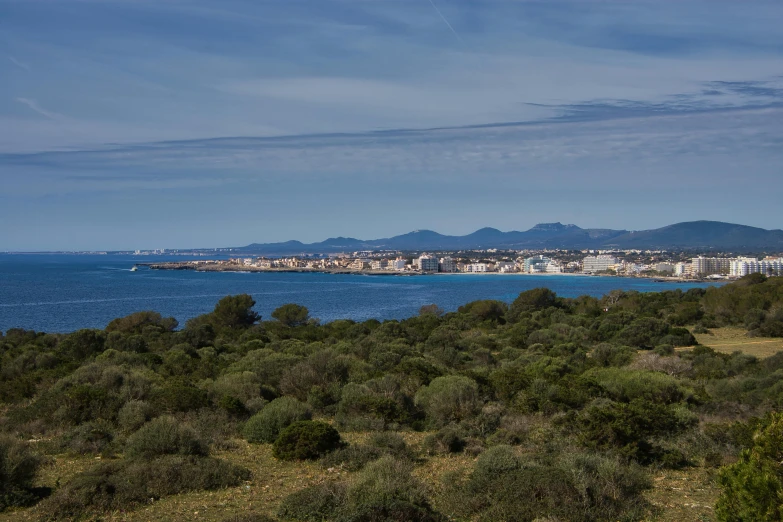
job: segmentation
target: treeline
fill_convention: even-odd
[[[44,519],[78,518],[131,507],[181,492],[234,487],[251,478],[248,470],[212,456],[215,449],[231,449],[240,437],[254,444],[272,444],[275,458],[290,460],[319,459],[323,466],[349,470],[352,478],[294,491],[272,513],[281,520],[604,520],[639,520],[651,512],[641,493],[651,487],[648,468],[719,467],[742,460],[721,472],[726,489],[718,510],[721,520],[778,520],[777,495],[783,494],[781,459],[757,449],[760,440],[783,440],[783,422],[769,414],[783,405],[783,353],[763,360],[739,353],[727,355],[697,344],[690,330],[705,332],[722,325],[742,326],[758,336],[783,336],[783,279],[753,275],[720,288],[665,291],[660,293],[612,292],[602,298],[561,298],[545,288],[523,292],[511,303],[478,300],[447,314],[434,305],[422,307],[418,316],[400,321],[335,321],[321,325],[302,305],[283,305],[266,322],[253,311],[254,300],[246,294],[220,299],[213,312],[188,321],[184,327],[154,312],[140,312],[113,321],[103,330],[80,330],[70,334],[50,334],[13,329],[0,336],[0,509],[34,505]],[[104,461],[52,491],[36,487],[36,477],[46,456],[65,453],[102,456]],[[444,476],[440,485],[421,484],[411,471],[427,459],[461,451],[478,456],[473,468]],[[761,472],[767,492],[748,496],[742,486]],[[409,447],[398,432],[427,431],[423,444]],[[373,432],[364,444],[346,445],[340,433]],[[774,518],[741,518],[739,514],[763,508]]]

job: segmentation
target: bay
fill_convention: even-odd
[[[312,316],[324,321],[340,319],[402,319],[416,314],[422,305],[433,303],[450,312],[468,302],[481,299],[495,299],[511,302],[520,292],[538,287],[548,287],[564,298],[588,295],[599,297],[614,289],[631,290],[643,292],[704,287],[721,283],[659,282],[650,279],[569,275],[472,274],[412,276],[377,276],[306,273],[202,273],[186,271],[129,270],[135,263],[171,260],[185,261],[183,256],[153,256],[37,254],[0,254],[0,331],[21,328],[50,332],[68,332],[83,328],[104,328],[112,319],[143,310],[155,310],[166,316],[173,316],[183,325],[188,319],[211,311],[218,300],[227,295],[249,293],[256,301],[256,310],[266,319],[280,305],[293,302],[308,307]]]

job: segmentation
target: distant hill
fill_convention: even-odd
[[[418,230],[389,238],[370,240],[340,237],[330,238],[322,242],[307,244],[296,241],[276,243],[256,243],[234,249],[242,253],[262,255],[287,255],[307,253],[324,253],[347,252],[362,250],[405,250],[412,251],[435,250],[502,249],[528,249],[551,248],[576,249],[628,248],[637,249],[705,249],[745,251],[758,250],[783,250],[783,231],[712,221],[695,221],[676,224],[653,230],[635,231],[604,229],[583,229],[573,224],[541,223],[526,231],[515,231],[503,232],[494,228],[483,228],[465,236],[444,235],[430,230]]]

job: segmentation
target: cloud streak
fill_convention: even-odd
[[[17,97],[15,100],[19,103],[24,105],[36,113],[49,119],[53,120],[57,120],[63,117],[56,113],[47,110],[41,107],[35,100],[27,98],[21,97]]]
[[[18,60],[14,57],[12,56],[8,56],[9,60],[15,65],[19,68],[24,70],[28,72],[32,71],[31,70],[30,66]]]

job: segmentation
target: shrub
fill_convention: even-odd
[[[10,507],[29,505],[37,500],[36,496],[32,490],[32,484],[41,465],[41,459],[31,451],[25,443],[7,436],[0,436],[0,512]]]
[[[486,451],[478,460],[472,473],[464,481],[459,474],[447,477],[443,498],[443,505],[451,517],[483,521],[504,520],[508,521],[557,520],[581,521],[606,520],[639,520],[645,513],[646,504],[641,495],[642,491],[650,487],[650,480],[639,468],[625,466],[621,462],[592,455],[568,455],[558,461],[544,465],[522,461],[508,446],[497,446]]]
[[[723,490],[716,506],[716,517],[718,521],[757,521],[761,522],[781,520],[783,513],[780,499],[783,494],[783,432],[783,414],[778,413],[769,417],[764,427],[755,435],[752,448],[743,451],[738,462],[721,470],[719,480]]]
[[[305,522],[335,520],[338,510],[344,502],[346,497],[346,486],[341,483],[325,483],[304,488],[287,496],[282,500],[278,512],[278,517],[284,520],[301,521]]]
[[[273,451],[274,456],[281,460],[303,460],[316,459],[343,446],[339,432],[328,424],[323,422],[306,420],[293,423],[283,430],[274,442]]]
[[[248,420],[243,429],[243,434],[247,441],[253,443],[273,443],[277,438],[282,430],[293,423],[298,421],[309,420],[312,415],[308,407],[292,397],[282,397],[272,401],[259,412]]]
[[[413,459],[413,454],[404,439],[398,434],[391,432],[382,432],[372,434],[366,445],[353,445],[339,449],[326,455],[321,461],[321,465],[326,468],[341,467],[349,471],[357,471],[363,468],[368,464],[386,455],[390,455],[398,459],[409,460]]]
[[[245,514],[237,515],[233,515],[222,519],[221,522],[276,522],[271,516],[255,513],[247,513]]]
[[[387,456],[368,465],[359,475],[354,483],[349,487],[343,519],[361,521],[406,521],[415,520],[423,522],[440,520],[443,518],[433,511],[428,502],[424,486],[411,475],[411,464]]]
[[[325,455],[321,460],[321,466],[328,469],[338,467],[349,471],[357,471],[363,468],[368,464],[382,457],[384,453],[381,449],[366,445],[358,445],[355,444],[338,449]]]
[[[101,464],[76,476],[42,504],[41,509],[45,519],[58,520],[83,517],[90,512],[104,512],[130,509],[149,500],[190,491],[217,489],[236,486],[250,478],[250,471],[218,459],[176,455],[168,455],[149,461],[120,461]]]
[[[456,427],[450,426],[446,426],[435,433],[427,436],[423,442],[423,446],[426,452],[432,455],[455,453],[461,452],[467,444]]]
[[[145,401],[135,400],[130,400],[119,410],[117,420],[119,427],[127,432],[137,431],[143,425],[153,417],[153,409],[151,405]]]
[[[474,415],[478,412],[480,405],[478,394],[478,387],[475,381],[465,376],[445,376],[434,379],[429,386],[424,387],[416,394],[416,403],[422,407],[431,421],[436,425],[443,426],[452,422],[458,422]]]
[[[145,425],[127,439],[126,446],[126,455],[130,458],[150,459],[164,455],[183,455],[204,456],[208,455],[208,446],[198,438],[190,428],[184,426],[172,417],[159,417]]]
[[[114,429],[110,422],[102,421],[94,421],[82,424],[68,431],[63,437],[61,445],[64,450],[79,454],[97,454],[107,451],[110,447],[115,437]]]

